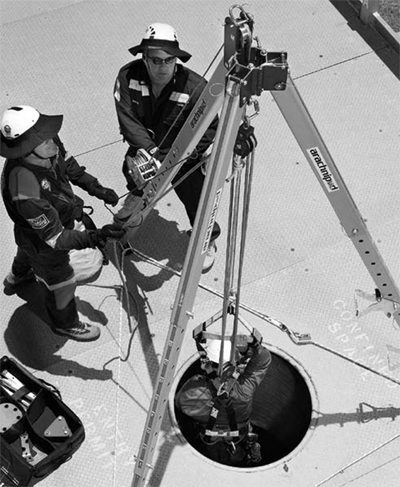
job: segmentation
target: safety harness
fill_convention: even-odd
[[[232,405],[232,400],[230,396],[230,392],[239,374],[235,372],[226,382],[223,382],[217,375],[215,371],[207,374],[210,390],[213,396],[213,403],[204,434],[211,437],[231,438],[239,437],[240,433],[237,424],[235,411]],[[217,421],[218,415],[221,409],[225,409],[227,414],[229,426],[229,430],[222,430],[214,429]]]
[[[225,375],[224,380],[219,377],[214,367],[212,367],[204,345],[208,339],[223,339],[218,335],[206,332],[204,323],[193,332],[200,359],[201,367],[205,373],[209,387],[213,400],[209,417],[204,431],[200,435],[201,440],[207,444],[214,444],[220,441],[226,443],[227,450],[232,456],[236,451],[238,444],[245,440],[246,444],[244,446],[247,456],[248,463],[257,463],[261,460],[260,449],[260,445],[257,443],[258,435],[253,432],[249,419],[243,425],[238,425],[234,407],[232,403],[231,391],[242,372],[251,358],[242,355],[235,364],[231,364],[231,370],[225,370],[223,375]],[[216,427],[218,416],[221,410],[225,410],[228,418],[229,429],[223,429]],[[236,339],[237,349],[244,351],[249,346],[249,337],[246,335],[237,335]],[[252,339],[258,340],[262,340],[261,336],[255,328],[252,335]]]

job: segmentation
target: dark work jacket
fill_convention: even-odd
[[[243,427],[250,419],[254,394],[264,377],[271,362],[271,354],[265,347],[260,346],[255,349],[253,354],[243,373],[234,382],[229,394],[230,399],[235,413],[235,417],[238,428]],[[214,398],[209,378],[204,374],[197,374],[187,380],[178,393],[176,397],[176,406],[183,412],[205,426],[208,422]],[[229,422],[227,412],[225,408],[220,408],[215,425],[218,428],[229,429]]]
[[[149,151],[155,147],[159,147],[158,159],[163,160],[206,84],[206,80],[195,72],[177,63],[175,75],[157,99],[152,95],[150,80],[143,60],[135,60],[122,67],[115,82],[114,92],[115,104],[121,133],[136,154],[137,148],[143,148]],[[213,141],[219,119],[216,117],[204,134],[196,149],[198,155],[202,155]]]
[[[51,167],[42,167],[28,163],[22,159],[6,160],[2,175],[1,186],[3,200],[7,211],[15,226],[15,236],[17,245],[31,244],[37,249],[46,245],[46,241],[58,235],[64,228],[73,229],[75,220],[80,218],[82,214],[83,200],[73,193],[71,182],[92,194],[99,184],[96,178],[85,172],[85,167],[79,165],[76,159],[67,155],[60,139],[56,136],[55,141],[59,147],[59,154],[51,159]]]

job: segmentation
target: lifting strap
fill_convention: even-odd
[[[210,389],[213,396],[213,403],[207,425],[206,426],[205,434],[209,436],[239,436],[235,412],[232,404],[232,400],[230,396],[230,392],[236,380],[236,377],[231,377],[227,388],[225,382],[221,382],[215,371],[208,376]],[[228,432],[220,431],[214,429],[219,413],[222,408],[226,410],[228,418],[229,428]],[[209,376],[215,374],[214,379]]]

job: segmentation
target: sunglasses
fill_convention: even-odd
[[[171,56],[164,59],[159,57],[153,57],[147,56],[147,59],[151,61],[154,65],[161,65],[165,63],[165,64],[169,65],[174,63],[176,59],[176,57],[175,56]]]

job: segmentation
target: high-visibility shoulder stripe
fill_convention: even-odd
[[[120,83],[118,79],[117,78],[115,85],[115,87],[114,96],[117,101],[120,102]]]
[[[186,104],[189,99],[189,94],[185,93],[181,93],[174,91],[171,94],[169,99],[174,102],[182,104]]]
[[[53,248],[55,248],[57,241],[62,232],[62,230],[55,235],[49,239],[47,241],[46,239],[46,244]]]
[[[141,92],[142,96],[148,96],[150,95],[148,86],[144,84],[141,84],[140,81],[133,79],[132,78],[129,82],[129,88]]]
[[[140,85],[138,80],[134,79],[130,79],[129,84],[129,88],[132,89],[139,91],[141,91],[141,85]]]

